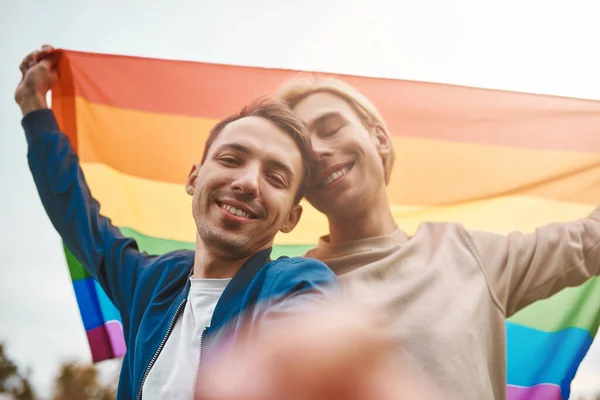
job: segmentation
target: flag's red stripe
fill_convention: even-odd
[[[584,100],[470,88],[439,84],[350,76],[340,76],[365,93],[380,109],[387,121],[392,135],[529,148],[600,152],[600,102]],[[294,71],[109,55],[68,51],[63,53],[70,62],[75,85],[75,93],[91,102],[120,108],[149,111],[155,113],[195,116],[218,119],[238,110],[242,105],[259,96],[272,94],[288,79],[301,73]]]

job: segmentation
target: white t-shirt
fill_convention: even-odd
[[[182,314],[177,320],[170,335],[154,365],[149,372],[143,387],[142,399],[147,400],[191,400],[193,396],[193,385],[199,362],[200,341],[203,330],[209,326],[216,305],[222,293],[231,279],[191,279],[191,286],[186,305]]]

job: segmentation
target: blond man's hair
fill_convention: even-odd
[[[381,128],[389,135],[389,131],[383,118],[374,104],[355,88],[343,81],[329,77],[319,77],[308,75],[294,78],[285,83],[279,90],[276,96],[277,99],[284,102],[292,109],[302,100],[312,94],[317,93],[329,93],[341,98],[349,104],[366,128],[374,135],[377,127]],[[388,184],[393,167],[395,156],[393,146],[390,146],[390,152],[381,156],[384,169],[384,175],[386,184]]]

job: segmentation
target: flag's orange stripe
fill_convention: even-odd
[[[558,152],[442,141],[438,140],[393,137],[393,145],[397,154],[397,160],[389,188],[390,202],[397,204],[426,205],[442,205],[512,194],[534,196],[583,204],[600,204],[600,153]],[[193,163],[200,160],[208,130],[216,121],[196,117],[167,115],[120,109],[90,103],[77,97],[78,153],[84,162],[102,163],[128,175],[159,181],[183,184]]]
[[[335,75],[347,81],[361,90],[380,108],[393,136],[424,138],[530,148],[595,152],[600,151],[600,102],[576,99],[497,91],[427,83],[364,77]],[[95,103],[116,107],[158,113],[205,117],[211,119],[219,119],[235,111],[257,96],[272,95],[284,81],[301,73],[297,71],[245,67],[75,52],[67,52],[75,85],[75,94]]]

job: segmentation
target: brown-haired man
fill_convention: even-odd
[[[42,202],[52,223],[69,249],[100,284],[121,314],[127,348],[119,381],[118,398],[157,399],[168,398],[193,399],[196,376],[204,350],[223,339],[235,338],[242,326],[245,333],[257,330],[269,321],[298,312],[306,306],[322,302],[338,289],[335,275],[321,262],[299,258],[281,258],[272,262],[269,255],[277,231],[290,232],[301,217],[300,197],[309,171],[304,126],[286,106],[272,101],[257,102],[225,120],[213,129],[201,163],[194,164],[186,183],[186,191],[192,198],[192,212],[197,228],[196,251],[175,251],[157,257],[140,252],[135,241],[125,237],[99,211],[100,205],[90,194],[77,157],[46,104],[45,96],[58,77],[50,58],[43,57],[54,49],[45,47],[26,56],[21,65],[23,77],[15,92],[15,99],[21,109],[28,146],[29,165]]]

